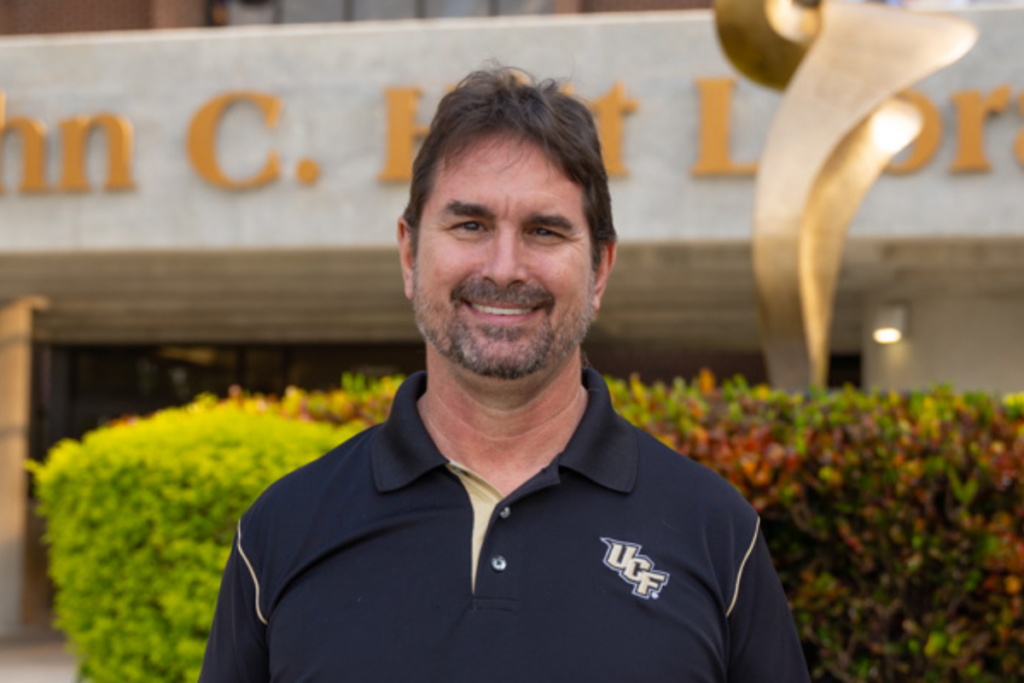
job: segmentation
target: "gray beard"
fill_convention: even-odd
[[[549,365],[559,363],[579,347],[588,332],[594,313],[592,305],[594,282],[591,278],[586,305],[573,320],[567,320],[564,328],[556,332],[548,316],[542,328],[525,346],[518,346],[512,353],[489,354],[487,342],[517,343],[528,333],[524,328],[493,325],[478,326],[475,334],[465,322],[454,315],[459,306],[465,306],[464,299],[496,304],[551,309],[554,303],[550,293],[542,288],[517,285],[503,289],[487,281],[478,280],[462,282],[454,289],[450,298],[451,308],[444,311],[431,311],[431,305],[420,296],[414,272],[413,307],[417,326],[424,338],[439,354],[478,375],[506,380],[516,380],[530,375]]]

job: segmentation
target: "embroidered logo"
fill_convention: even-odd
[[[608,548],[603,563],[611,569],[617,572],[622,579],[633,586],[633,594],[644,599],[658,598],[661,591],[668,582],[670,577],[668,573],[654,570],[654,562],[647,556],[640,554],[641,546],[636,544],[619,541],[609,538],[601,538]]]

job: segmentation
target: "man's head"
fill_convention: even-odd
[[[428,343],[428,368],[439,362],[452,370],[512,381],[541,371],[558,372],[579,361],[578,349],[601,300],[616,253],[606,178],[592,118],[584,105],[561,92],[553,82],[534,85],[523,82],[509,69],[473,73],[445,98],[415,166],[410,203],[399,223],[399,239],[406,293],[413,301],[417,324]]]
[[[504,67],[472,72],[441,100],[427,136],[415,160],[409,198],[403,217],[410,228],[415,251],[424,206],[433,189],[439,167],[451,163],[477,143],[490,138],[507,138],[522,143],[531,143],[539,147],[564,176],[579,186],[583,193],[583,207],[590,233],[593,264],[597,268],[601,247],[615,243],[616,234],[613,222],[607,176],[601,155],[599,139],[592,115],[583,103],[560,90],[561,84],[551,79],[536,83],[522,72]]]

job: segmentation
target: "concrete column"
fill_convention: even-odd
[[[32,328],[34,311],[45,308],[45,301],[37,298],[18,299],[0,309],[0,636],[14,632],[21,627],[28,500],[27,476],[24,467],[28,454],[31,389]]]

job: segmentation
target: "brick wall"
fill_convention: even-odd
[[[206,0],[149,0],[151,5],[151,28],[175,28],[204,26],[207,22]]]
[[[0,0],[0,34],[29,34],[96,31],[129,30],[194,26],[205,25],[205,0]]]
[[[554,0],[554,13],[621,12],[629,12],[710,8],[714,0]]]
[[[29,34],[92,31],[133,30],[153,28],[171,28],[207,25],[207,19],[209,0],[0,0],[0,34]],[[556,13],[618,12],[704,8],[711,6],[712,0],[553,0],[550,10]],[[286,7],[291,0],[280,0]],[[222,3],[216,4],[223,11]]]
[[[713,0],[581,0],[579,12],[629,12],[704,8],[710,8]]]

